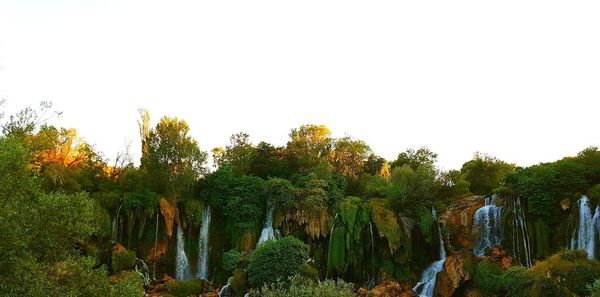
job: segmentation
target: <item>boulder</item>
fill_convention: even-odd
[[[381,283],[372,289],[368,290],[364,288],[359,289],[357,293],[357,297],[414,297],[418,296],[409,288],[406,288],[399,283],[395,281],[391,280],[386,280]]]
[[[474,265],[474,261],[470,252],[464,252],[462,253],[457,253],[447,257],[444,264],[443,269],[437,276],[436,285],[434,292],[434,296],[439,297],[451,297],[457,289],[464,283],[472,278],[472,272]]]
[[[443,214],[439,217],[439,221],[446,230],[449,237],[449,239],[447,243],[450,250],[460,250],[465,249],[472,250],[474,246],[473,227],[473,220],[475,212],[480,208],[484,206],[484,197],[480,196],[469,196],[471,197],[462,198],[451,204]]]
[[[508,255],[504,249],[500,246],[494,246],[491,250],[489,258],[494,262],[497,263],[505,270],[509,268],[515,264],[514,258]]]

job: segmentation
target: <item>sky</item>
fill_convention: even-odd
[[[366,141],[374,152],[390,160],[406,149],[427,146],[438,154],[440,168],[457,169],[477,151],[523,166],[560,159],[593,145],[600,146],[600,1],[323,1],[252,1],[0,0],[0,99],[6,99],[6,114],[48,99],[63,116],[51,120],[54,125],[77,128],[80,135],[111,159],[130,141],[134,155],[139,158],[138,108],[149,109],[153,124],[166,114],[186,120],[203,150],[226,145],[231,134],[242,131],[249,133],[255,143],[262,141],[284,146],[291,128],[310,123],[327,125],[335,137],[349,136]]]

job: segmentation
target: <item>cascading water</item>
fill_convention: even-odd
[[[441,231],[441,227],[438,221],[438,233],[440,248],[439,254],[440,260],[433,262],[423,273],[421,279],[415,286],[412,290],[416,292],[421,297],[432,297],[434,292],[437,276],[437,275],[443,268],[444,263],[446,258],[446,253],[443,239]],[[433,218],[437,221],[437,215],[436,211],[432,207],[432,214]]]
[[[231,294],[231,286],[232,278],[229,278],[226,285],[225,285],[219,290],[218,295],[220,297],[229,297]]]
[[[490,197],[485,197],[485,205],[477,210],[474,216],[473,230],[476,232],[477,238],[474,250],[474,256],[482,256],[485,254],[486,250],[492,248],[493,246],[501,244],[502,238],[502,225],[501,218],[502,208],[496,204],[497,197],[496,193]]]
[[[596,207],[593,217],[589,201],[588,196],[583,196],[578,200],[579,212],[579,223],[578,227],[574,233],[571,242],[571,248],[585,250],[588,254],[589,259],[595,259],[595,245],[598,235],[600,227],[600,207]]]
[[[273,217],[274,209],[273,207],[268,210],[263,229],[262,230],[261,235],[259,239],[258,244],[271,240],[275,240],[275,234],[273,226]]]
[[[118,239],[120,223],[119,218],[120,220],[120,211],[123,205],[123,203],[121,203],[118,208],[116,214],[115,218],[113,219],[112,226],[112,240],[114,241],[118,241]]]
[[[527,267],[531,267],[532,265],[531,247],[529,234],[527,224],[525,220],[525,217],[520,198],[518,198],[513,201],[510,207],[510,215],[512,215],[513,230],[512,234],[513,252],[516,259],[519,259],[523,265]]]
[[[182,228],[179,223],[177,226],[177,239],[176,262],[176,279],[182,280],[189,279],[191,275],[189,263],[187,255],[185,251],[185,240]]]
[[[197,277],[201,279],[207,279],[208,277],[209,238],[210,225],[211,221],[211,210],[210,206],[206,206],[205,211],[204,209],[203,217],[200,229],[199,242],[199,259],[198,264]]]

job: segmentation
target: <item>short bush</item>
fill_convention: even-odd
[[[141,277],[138,273],[131,271],[125,271],[113,276],[113,296],[126,297],[139,297],[144,296],[144,286],[143,281]]]
[[[113,251],[111,258],[112,269],[114,273],[115,272],[133,268],[136,263],[136,255],[134,251],[129,251],[124,249],[122,250]]]
[[[475,286],[479,288],[483,291],[487,293],[497,293],[503,290],[502,278],[504,271],[498,264],[489,261],[485,261],[478,264],[475,269],[474,281]]]
[[[291,276],[297,273],[302,264],[308,259],[308,254],[309,250],[308,246],[301,241],[292,236],[288,236],[275,241],[268,241],[257,247],[247,268],[248,278],[250,284],[255,287],[261,287],[265,284],[275,283],[279,279],[285,281]]]
[[[201,293],[202,285],[200,280],[196,279],[192,279],[190,280],[172,280],[166,283],[167,292],[172,295],[179,297],[187,297],[191,295],[197,295]]]
[[[234,249],[228,251],[223,254],[222,259],[222,266],[225,271],[230,272],[234,270],[242,260],[243,259],[242,254],[238,251]]]
[[[600,297],[600,279],[597,279],[591,284],[587,286],[588,291],[591,296],[592,297]]]
[[[314,281],[298,276],[289,278],[289,285],[282,282],[268,286],[266,284],[261,290],[261,297],[281,297],[283,296],[290,297],[351,297],[355,296],[352,283],[346,283],[342,280],[326,280],[318,283]]]

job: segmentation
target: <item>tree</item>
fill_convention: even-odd
[[[329,160],[333,167],[333,170],[343,175],[348,181],[355,180],[363,173],[367,159],[371,152],[370,148],[364,141],[354,140],[349,137],[343,137],[345,138],[338,139],[334,142],[333,149],[329,156]]]
[[[501,186],[504,178],[507,174],[515,169],[515,165],[507,163],[494,157],[479,153],[475,153],[474,158],[462,165],[461,171],[464,175],[466,181],[470,182],[470,191],[475,194],[485,195],[490,193]]]
[[[261,287],[265,284],[275,283],[278,279],[285,281],[291,276],[297,273],[302,265],[308,258],[309,247],[306,244],[292,236],[287,236],[275,241],[268,241],[257,247],[247,268],[249,282],[254,288]]]
[[[206,172],[205,164],[207,158],[207,154],[199,149],[197,141],[188,135],[189,128],[186,122],[177,118],[163,117],[153,130],[149,132],[147,141],[148,147],[148,154],[142,157],[141,163],[143,168],[147,171],[152,180],[156,192],[172,197],[175,199],[182,194],[189,193],[198,178]]]
[[[404,166],[408,166],[414,170],[421,165],[432,165],[436,162],[437,158],[437,154],[431,151],[427,147],[423,147],[416,150],[412,149],[408,149],[404,152],[400,153],[395,161],[391,163],[392,168]]]
[[[389,195],[392,200],[395,210],[401,210],[404,212],[413,212],[413,215],[417,209],[428,208],[432,205],[434,198],[434,194],[437,172],[432,165],[423,165],[419,166],[414,170],[407,165],[394,169],[390,180],[391,182],[390,191]]]
[[[225,149],[219,148],[213,149],[213,154],[215,157],[215,161],[218,166],[229,166],[235,175],[242,175],[250,173],[250,167],[255,156],[256,149],[249,140],[249,135],[241,131],[240,133],[234,134],[230,137],[230,144]]]
[[[319,163],[322,159],[326,158],[331,150],[333,142],[330,131],[325,125],[303,125],[296,129],[292,129],[290,133],[290,139],[287,144],[287,155],[293,168],[302,173],[307,173],[313,170]]]

